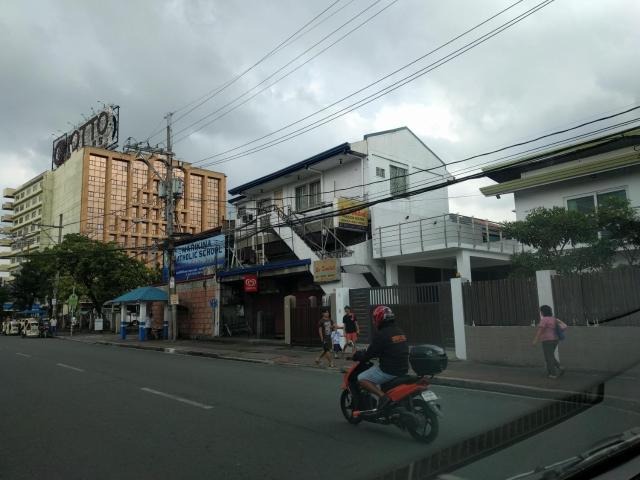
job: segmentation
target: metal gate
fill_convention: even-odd
[[[291,338],[292,345],[305,346],[321,346],[318,330],[318,322],[324,307],[314,307],[303,305],[292,308]]]
[[[361,341],[365,343],[370,342],[372,328],[371,313],[374,307],[382,304],[389,306],[396,315],[396,323],[403,329],[411,344],[430,343],[449,348],[455,347],[451,298],[451,289],[449,281],[434,283],[403,286],[380,287],[350,290],[350,302],[360,326],[361,332]]]

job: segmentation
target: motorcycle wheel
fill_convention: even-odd
[[[439,432],[439,421],[438,417],[424,401],[420,400],[414,400],[414,412],[424,418],[422,424],[414,428],[408,428],[409,433],[414,439],[423,443],[431,443],[437,436]]]
[[[355,425],[359,424],[362,420],[362,418],[353,416],[354,407],[353,402],[353,396],[349,390],[343,390],[343,391],[340,397],[340,404],[342,413],[345,418],[350,424]]]

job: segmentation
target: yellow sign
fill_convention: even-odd
[[[337,216],[337,223],[336,227],[348,228],[360,230],[367,230],[369,219],[369,212],[367,208],[363,208],[362,210],[350,211],[341,215]],[[361,201],[341,197],[336,199],[338,211],[343,211],[363,204]]]
[[[178,305],[179,303],[179,301],[178,294],[171,294],[170,297],[170,305]]]
[[[317,283],[322,283],[339,281],[341,273],[339,259],[335,258],[329,258],[329,259],[314,261],[313,264],[313,271],[314,281]]]

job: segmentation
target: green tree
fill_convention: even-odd
[[[602,233],[602,237],[610,242],[613,249],[619,252],[625,259],[629,265],[640,265],[640,215],[637,210],[632,207],[628,200],[613,197],[606,200],[603,204],[598,207],[597,216],[598,226]]]
[[[103,303],[131,289],[151,283],[154,278],[153,272],[140,261],[132,258],[114,244],[95,241],[78,234],[72,234],[66,236],[62,243],[53,248],[56,254],[57,267],[63,272],[67,274],[83,289],[95,308],[99,310]]]
[[[25,309],[30,308],[36,299],[43,303],[47,298],[52,298],[55,274],[55,261],[49,251],[30,253],[27,261],[22,264],[11,285],[11,294],[18,309]]]
[[[540,207],[531,211],[525,220],[505,223],[504,234],[532,248],[532,250],[513,255],[512,262],[515,274],[532,275],[536,270],[551,269],[565,273],[604,268],[610,266],[613,260],[615,249],[610,239],[599,237],[598,232],[600,226],[597,215],[568,210],[561,207],[546,208]]]
[[[53,298],[57,272],[58,299],[63,302],[74,290],[79,297],[89,299],[97,311],[107,301],[131,289],[151,283],[155,280],[155,273],[138,260],[131,258],[114,244],[95,241],[78,234],[66,235],[62,243],[44,251],[30,254],[28,261],[23,264],[13,283],[12,294],[19,308],[29,308],[36,298],[42,301]]]

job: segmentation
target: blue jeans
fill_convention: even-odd
[[[361,381],[366,380],[371,382],[379,386],[396,378],[396,376],[383,372],[378,365],[375,365],[370,368],[366,370],[358,375],[358,380]]]

